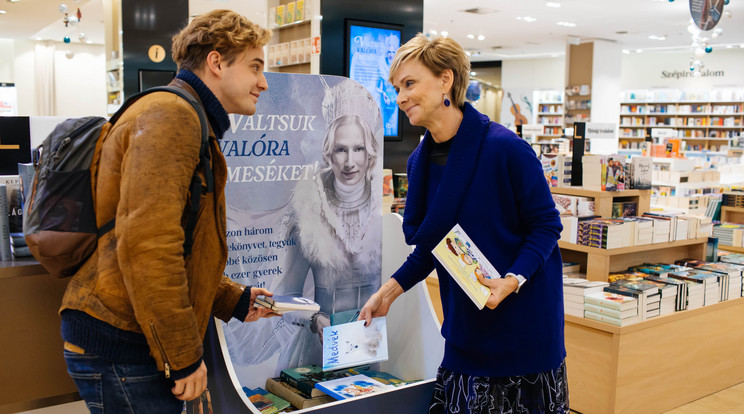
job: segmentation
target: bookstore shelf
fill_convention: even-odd
[[[559,241],[558,244],[561,250],[563,260],[580,263],[581,272],[586,274],[588,280],[608,281],[609,273],[624,270],[631,266],[639,265],[645,262],[652,262],[656,263],[663,262],[670,263],[683,258],[704,259],[707,241],[707,237],[695,239],[681,240],[672,242],[649,244],[613,249],[601,249]]]
[[[654,413],[663,412],[744,381],[744,354],[739,350],[744,340],[744,297],[693,310],[683,311],[623,327],[618,327],[577,317],[565,315],[565,328],[571,409],[585,413]]]
[[[744,224],[744,208],[738,207],[725,206],[721,206],[721,221],[724,222]]]
[[[604,217],[612,217],[612,204],[615,198],[625,201],[637,203],[637,210],[639,214],[650,211],[651,190],[634,190],[612,191],[600,191],[586,190],[580,187],[551,187],[551,193],[575,196],[590,197],[595,199],[595,214]]]

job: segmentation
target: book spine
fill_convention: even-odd
[[[4,184],[0,184],[0,261],[7,261],[12,259],[10,244],[9,215],[6,185]]]
[[[295,378],[289,375],[282,371],[280,374],[280,380],[286,383],[296,389],[306,397],[311,398],[318,395],[320,391],[315,389],[315,385],[305,381]],[[313,394],[313,390],[316,390],[314,395]]]
[[[266,382],[266,390],[276,395],[289,402],[293,406],[300,409],[304,408],[307,398],[292,389],[273,378],[269,378]]]
[[[620,307],[621,305],[615,302],[611,301],[607,301],[600,299],[589,297],[585,297],[585,303],[588,303],[604,307],[610,309],[620,311]]]

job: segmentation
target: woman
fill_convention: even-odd
[[[444,319],[441,331],[445,339],[444,357],[438,372],[430,413],[568,413],[568,403],[564,345],[561,258],[557,243],[562,227],[539,161],[530,145],[502,126],[491,121],[464,101],[469,78],[470,66],[464,51],[455,41],[445,38],[431,40],[420,34],[399,49],[391,66],[390,79],[398,91],[397,103],[413,125],[427,128],[424,139],[408,160],[409,191],[404,215],[403,228],[407,243],[417,247],[397,272],[367,301],[359,316],[367,321],[386,314],[395,298],[425,278],[435,267],[439,276]],[[476,245],[504,278],[478,279],[492,291],[486,309],[479,310],[433,256],[431,251],[455,224],[460,224]]]
[[[282,281],[275,288],[276,294],[301,296],[310,269],[313,275],[314,299],[321,307],[321,311],[311,315],[305,312],[294,312],[284,316],[294,325],[303,327],[320,338],[316,339],[298,336],[314,342],[285,347],[283,353],[289,367],[320,363],[322,353],[319,348],[323,327],[330,325],[330,315],[348,311],[354,315],[380,286],[381,260],[381,211],[379,207],[379,179],[374,173],[378,155],[377,142],[366,122],[359,115],[342,115],[334,120],[329,127],[323,143],[323,158],[326,168],[318,174],[315,179],[298,183],[291,202],[290,235],[297,243],[299,248],[291,250],[285,259],[286,265]]]

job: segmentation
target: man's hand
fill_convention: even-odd
[[[476,273],[479,282],[490,289],[491,293],[486,303],[486,307],[490,309],[495,309],[503,300],[507,296],[516,290],[520,282],[515,277],[508,277],[493,279],[487,279]]]
[[[190,401],[198,397],[203,393],[207,386],[207,369],[205,363],[202,361],[201,365],[195,372],[184,378],[175,381],[175,385],[171,390],[176,398],[183,401]]]
[[[249,310],[243,322],[252,322],[262,318],[268,317],[281,316],[270,309],[261,307],[254,307],[255,302],[257,295],[273,296],[273,293],[263,288],[251,288],[251,295],[249,305]]]

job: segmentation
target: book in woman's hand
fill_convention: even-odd
[[[500,274],[491,264],[475,245],[460,226],[456,224],[432,251],[432,253],[478,308],[483,309],[490,295],[490,289],[479,282],[476,275],[479,274],[488,279],[502,278]]]

